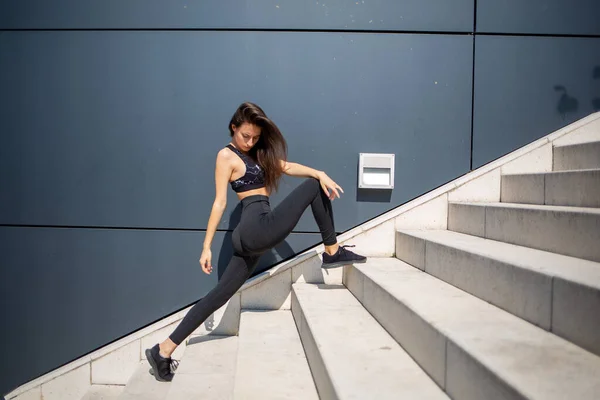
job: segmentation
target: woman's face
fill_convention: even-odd
[[[236,147],[242,151],[247,152],[256,144],[260,137],[261,131],[260,127],[249,123],[243,123],[239,128],[232,124],[232,129],[234,132],[233,140]]]

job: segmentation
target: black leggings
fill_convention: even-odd
[[[175,344],[179,345],[214,312],[221,307],[232,297],[251,275],[255,268],[261,255],[283,241],[294,228],[305,210],[310,205],[325,245],[330,246],[337,242],[335,232],[331,202],[320,186],[318,179],[309,178],[292,191],[275,209],[271,210],[268,197],[263,195],[252,195],[242,199],[242,213],[239,225],[233,230],[232,239],[234,253],[220,281],[208,294],[194,305],[171,335],[170,338]]]

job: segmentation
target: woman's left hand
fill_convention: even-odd
[[[343,189],[329,177],[323,172],[319,175],[319,180],[322,188],[327,195],[330,200],[334,200],[336,196],[340,199],[340,195],[338,190],[344,193]]]

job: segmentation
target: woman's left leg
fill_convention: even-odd
[[[330,268],[355,263],[366,263],[366,257],[353,253],[345,248],[354,246],[338,246],[334,225],[331,201],[321,187],[317,179],[309,178],[295,189],[273,210],[261,215],[258,229],[252,229],[253,235],[249,235],[244,238],[244,245],[254,251],[263,251],[276,245],[285,239],[293,230],[306,208],[310,205],[321,234],[325,247],[322,268]]]
[[[271,236],[276,244],[284,240],[294,228],[306,208],[310,205],[321,234],[325,248],[323,255],[322,268],[331,268],[350,264],[367,262],[365,257],[345,249],[352,246],[338,246],[334,225],[331,201],[322,189],[319,181],[313,178],[309,178],[288,195],[274,210],[265,216],[266,224],[264,231]]]
[[[325,246],[332,246],[337,243],[331,202],[322,189],[318,180],[310,177],[292,191],[286,198],[271,211],[262,215],[259,223],[253,235],[244,236],[244,245],[253,251],[264,251],[282,242],[292,231],[297,224],[304,211],[310,206],[320,231]]]

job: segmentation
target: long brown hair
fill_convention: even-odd
[[[265,184],[270,193],[272,191],[277,191],[280,179],[283,174],[283,169],[280,160],[287,161],[287,143],[276,124],[268,118],[262,109],[256,104],[249,102],[244,102],[238,108],[231,119],[228,127],[232,138],[234,134],[232,127],[233,124],[238,128],[244,123],[249,123],[257,126],[261,128],[261,134],[259,139],[249,152],[249,155],[258,163],[265,173]]]

